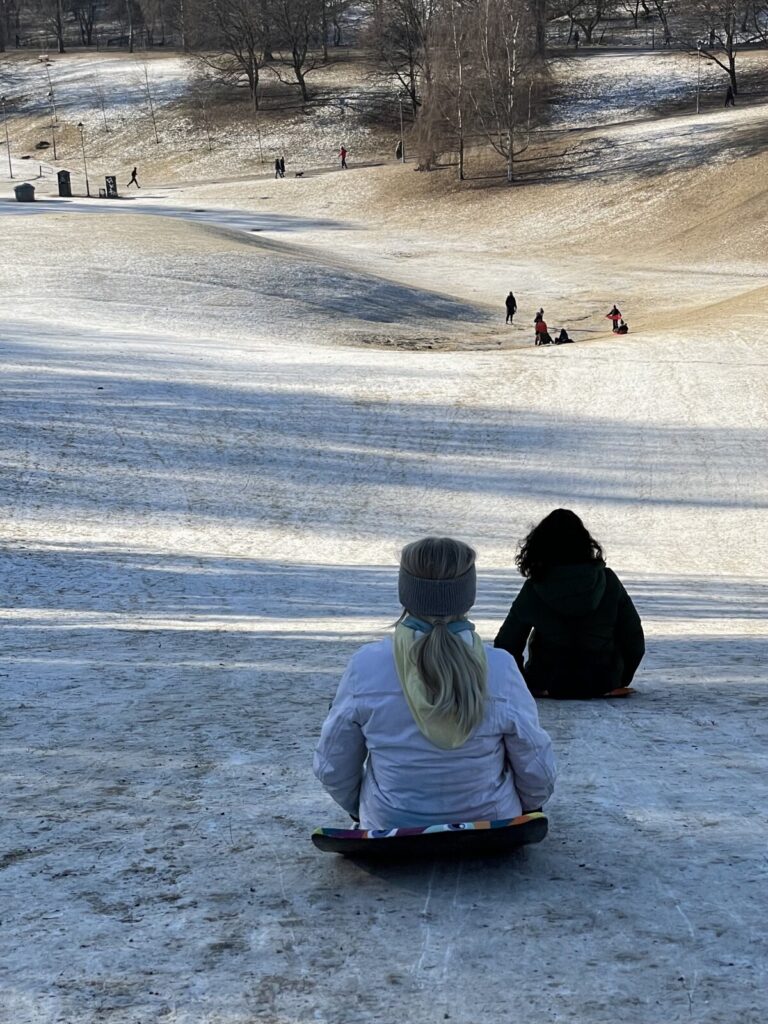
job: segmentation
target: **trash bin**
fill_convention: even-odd
[[[22,183],[14,188],[15,195],[18,202],[33,202],[35,199],[35,187],[28,183]]]
[[[72,195],[70,175],[70,172],[66,170],[60,170],[57,175],[58,179],[58,189],[60,197],[71,197]]]
[[[106,197],[112,199],[118,199],[117,180],[116,176],[105,176],[106,190]]]

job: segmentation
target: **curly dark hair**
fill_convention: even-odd
[[[579,517],[572,511],[565,509],[555,509],[531,530],[520,546],[515,562],[522,576],[539,582],[552,566],[600,562],[604,562],[603,548],[590,534]]]

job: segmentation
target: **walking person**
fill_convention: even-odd
[[[580,34],[578,28],[574,33],[574,46],[575,50],[578,50],[580,41]]]
[[[279,160],[280,172],[280,177],[283,178],[285,177],[285,159],[282,155]]]
[[[342,143],[338,154],[340,158],[340,163],[341,169],[347,169],[346,156],[347,158],[347,150]]]
[[[351,658],[323,727],[314,760],[314,773],[331,797],[365,830],[511,818],[541,808],[554,789],[555,767],[550,738],[539,724],[536,706],[511,656],[482,643],[467,616],[476,596],[475,551],[466,544],[449,538],[427,537],[402,548],[398,590],[403,612],[391,636],[362,647]]]
[[[642,623],[629,595],[614,572],[606,566],[602,548],[574,512],[556,508],[528,533],[514,561],[525,580],[495,640],[495,645],[511,653],[534,696],[567,699],[629,696],[631,681],[645,653]],[[524,663],[526,645],[529,653]]]
[[[129,182],[126,187],[130,187],[130,185],[135,184],[137,188],[140,188],[137,178],[137,168],[135,165],[131,173],[131,177]]]
[[[506,323],[512,323],[514,314],[517,310],[517,303],[512,291],[511,290],[505,300],[506,312]]]

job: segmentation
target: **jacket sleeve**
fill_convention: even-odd
[[[358,817],[360,787],[367,750],[355,702],[354,685],[355,673],[353,661],[348,667],[340,683],[334,700],[322,729],[319,743],[315,753],[313,767],[315,775],[332,798],[354,818]]]
[[[521,673],[523,673],[523,660],[524,652],[532,626],[522,620],[520,613],[521,599],[523,592],[522,590],[514,602],[494,641],[494,647],[504,649],[514,658]]]
[[[620,595],[616,625],[616,643],[622,657],[624,665],[621,685],[626,686],[630,684],[645,652],[645,644],[643,628],[639,615],[630,597],[621,583],[617,578],[620,590]]]
[[[504,736],[506,755],[513,772],[515,785],[524,811],[539,809],[553,792],[556,776],[556,765],[550,737],[540,725],[535,701],[522,680],[514,680],[514,706],[510,700],[508,707],[508,719]]]

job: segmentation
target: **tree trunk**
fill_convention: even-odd
[[[296,79],[300,89],[303,101],[308,101],[310,97],[307,89],[301,63],[295,62],[294,65],[294,71]]]
[[[62,0],[57,0],[55,27],[59,54],[65,54],[64,39],[64,25],[62,4]]]
[[[259,66],[254,54],[251,57],[247,71],[249,87],[249,91],[254,113],[258,111],[259,106],[258,99],[259,73]]]
[[[533,10],[535,22],[535,54],[543,60],[546,56],[547,43],[546,38],[546,0],[533,0]]]

